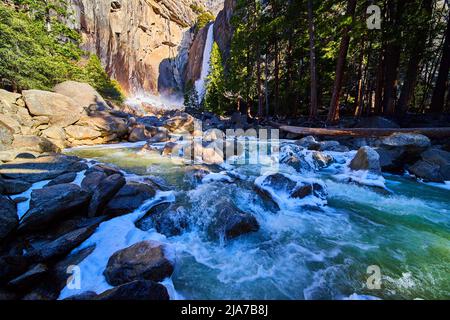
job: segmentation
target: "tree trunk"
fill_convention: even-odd
[[[308,0],[308,13],[309,27],[310,49],[310,70],[311,84],[310,97],[311,95],[310,102],[310,120],[314,120],[317,116],[318,110],[318,100],[317,77],[316,57],[315,36],[315,28],[313,12],[313,0]]]
[[[350,34],[351,26],[346,26],[343,31],[343,35],[340,46],[340,50],[336,70],[336,75],[334,87],[331,101],[330,106],[328,118],[328,122],[334,122],[338,121],[340,117],[339,112],[339,104],[344,74],[347,55],[350,42]],[[356,9],[356,0],[348,0],[347,9],[346,15],[354,18]]]
[[[367,128],[335,129],[313,128],[286,126],[279,126],[279,129],[286,132],[306,136],[326,136],[343,137],[347,136],[354,137],[384,137],[389,136],[395,133],[413,133],[422,134],[431,138],[446,138],[450,137],[450,127],[442,128]]]
[[[269,116],[270,112],[269,93],[269,60],[268,55],[266,52],[265,59],[265,106],[266,108],[265,113],[267,117]]]
[[[418,23],[416,29],[414,37],[412,42],[413,46],[410,51],[410,56],[405,81],[402,90],[397,110],[397,113],[402,119],[408,111],[414,92],[417,82],[419,67],[420,64],[423,59],[426,47],[427,39],[429,32],[430,21],[432,14],[432,10],[433,0],[422,0],[420,15],[424,14],[423,20],[424,18],[425,23]]]
[[[445,42],[443,48],[443,54],[440,65],[439,72],[435,87],[433,94],[431,105],[431,112],[436,113],[442,113],[444,109],[445,92],[447,87],[448,78],[450,67],[450,16],[449,14],[447,25],[446,35]]]
[[[397,31],[400,27],[400,23],[402,18],[404,5],[404,1],[398,1],[390,0],[388,3],[388,15],[390,18],[390,25],[389,27],[393,32],[388,40],[385,52],[385,70],[384,89],[383,110],[385,114],[392,115],[395,113],[395,107],[397,95],[398,77],[400,64],[401,48],[402,49],[400,35]]]

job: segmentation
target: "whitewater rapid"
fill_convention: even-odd
[[[214,24],[212,23],[208,29],[207,37],[203,54],[202,68],[200,77],[195,83],[195,87],[199,98],[199,102],[203,101],[204,97],[206,93],[206,86],[207,78],[209,74],[210,70],[210,64],[211,54],[213,46],[214,40]]]

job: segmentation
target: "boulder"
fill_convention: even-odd
[[[111,112],[96,112],[91,114],[88,116],[82,116],[76,124],[79,126],[87,127],[95,130],[101,132],[103,137],[109,136],[114,134],[119,138],[121,138],[128,134],[128,124],[126,119],[112,115]]]
[[[324,151],[343,152],[348,152],[349,150],[349,148],[340,144],[338,141],[324,141],[319,143],[319,151]]]
[[[277,173],[266,176],[262,176],[255,180],[255,186],[257,191],[263,198],[268,200],[274,204],[279,208],[283,204],[279,201],[283,201],[283,197],[279,197],[280,194],[284,194],[293,199],[303,199],[309,196],[313,196],[321,200],[326,200],[327,196],[326,190],[321,183],[313,181],[295,181],[284,174],[280,173]]]
[[[14,139],[14,130],[3,122],[1,120],[0,122],[0,151],[2,151],[10,149]]]
[[[72,183],[76,179],[77,175],[78,174],[74,172],[70,172],[65,174],[64,174],[50,181],[46,186],[47,187],[63,184]]]
[[[88,175],[94,172],[99,172],[103,173],[107,176],[116,175],[116,174],[123,175],[120,169],[114,167],[109,165],[103,164],[97,164],[91,167],[86,171],[86,175]]]
[[[168,132],[164,131],[160,131],[157,133],[148,140],[148,143],[151,144],[155,143],[166,142],[170,140],[170,138]]]
[[[87,169],[89,167],[77,157],[61,155],[49,155],[33,159],[17,159],[13,162],[0,165],[0,174],[5,178],[22,180],[31,183],[39,182],[40,181],[53,179],[63,174],[71,172],[79,172]]]
[[[53,89],[54,92],[68,97],[87,110],[101,110],[109,109],[109,107],[105,101],[99,93],[90,85],[86,83],[77,82],[73,81],[66,81],[56,85]]]
[[[61,151],[61,149],[49,140],[47,138],[31,135],[14,135],[14,141],[11,146],[13,148],[22,151],[20,152],[27,151],[39,153],[56,153]]]
[[[134,182],[127,182],[119,191],[107,205],[104,212],[108,215],[113,216],[118,216],[132,212],[138,208],[146,201],[154,197],[156,193],[155,189],[148,185],[140,183]]]
[[[411,151],[412,150],[424,150],[431,146],[431,142],[429,138],[425,136],[420,134],[404,133],[396,133],[388,137],[383,138],[381,142],[382,146],[393,148],[406,148]]]
[[[49,124],[52,125],[62,127],[66,127],[75,123],[79,120],[83,111],[83,107],[70,98],[60,94],[45,91],[35,90],[27,90],[23,92],[23,97],[30,114],[34,116],[45,116],[49,118]]]
[[[0,178],[0,193],[2,193],[6,195],[17,195],[22,193],[29,189],[31,186],[31,184],[25,181],[15,179],[13,180]]]
[[[145,127],[141,126],[138,126],[134,128],[130,132],[128,140],[130,142],[134,142],[145,141],[151,137],[146,131]]]
[[[86,227],[68,233],[52,241],[48,242],[40,242],[31,249],[27,254],[33,261],[39,262],[43,262],[53,258],[60,257],[64,256],[68,254],[75,248],[82,244],[86,240],[95,232],[95,228]]]
[[[107,176],[104,172],[98,171],[91,171],[90,173],[86,172],[86,174],[81,184],[82,189],[87,191],[91,193],[93,193],[100,184]]]
[[[450,152],[434,148],[431,148],[421,154],[421,159],[413,165],[408,168],[410,172],[419,178],[434,182],[439,182],[450,181]]]
[[[319,150],[320,148],[320,142],[316,141],[316,139],[312,136],[307,136],[295,142],[295,144],[306,149],[313,150]]]
[[[52,140],[61,141],[65,141],[66,139],[66,135],[64,129],[57,127],[52,126],[54,127],[50,127],[47,129],[42,131],[41,134],[42,136]]]
[[[14,131],[14,134],[21,134],[22,132],[21,125],[16,119],[11,116],[3,114],[0,114],[0,122],[5,124],[6,125]]]
[[[128,283],[109,290],[103,293],[96,298],[96,300],[116,301],[125,300],[141,300],[145,301],[152,300],[169,300],[170,298],[168,293],[166,287],[162,285],[152,281],[134,281],[129,283]]]
[[[72,138],[76,140],[93,140],[97,138],[102,136],[102,134],[98,131],[92,128],[78,125],[72,125],[70,126],[69,126],[64,129],[67,136]]]
[[[13,114],[17,112],[21,95],[17,93],[10,92],[2,89],[0,89],[0,113],[3,114]]]
[[[316,151],[312,153],[312,157],[315,163],[316,163],[316,167],[320,169],[323,168],[325,168],[329,166],[333,163],[334,160],[332,156],[325,154],[322,152]]]
[[[6,283],[15,278],[19,276],[28,270],[30,263],[29,259],[22,255],[16,255],[11,255],[0,256],[0,284]]]
[[[176,236],[181,235],[183,231],[187,229],[188,225],[188,216],[186,212],[183,207],[178,207],[172,204],[164,203],[154,207],[140,220],[135,225],[142,230],[147,231],[154,228],[160,233],[168,237]]]
[[[89,217],[93,217],[97,215],[101,215],[106,205],[119,191],[126,183],[125,179],[121,174],[115,174],[110,176],[103,179],[93,191],[93,193],[88,210]]]
[[[0,241],[6,238],[10,233],[16,229],[19,223],[19,219],[17,213],[16,204],[9,198],[0,194]]]
[[[174,268],[172,264],[165,255],[163,245],[157,242],[151,241],[142,241],[128,248],[119,251],[110,257],[104,274],[108,283],[114,286],[122,285],[137,280],[149,280],[159,282],[172,275]]]
[[[186,133],[193,132],[194,130],[194,118],[188,114],[186,113],[179,112],[177,115],[169,119],[164,122],[164,127],[170,131],[170,132],[181,133]]]
[[[227,202],[224,202],[217,205],[217,213],[212,224],[209,227],[209,232],[212,237],[217,239],[224,238],[230,240],[246,234],[259,231],[260,226],[256,219],[253,215],[242,211],[232,204]]]
[[[84,211],[90,198],[89,194],[78,186],[73,184],[62,184],[36,190],[31,193],[30,210],[23,216],[19,229],[22,231],[30,231],[43,229],[47,228],[50,223],[60,220],[74,213],[74,212],[79,213]]]
[[[373,149],[369,147],[363,147],[358,150],[356,155],[353,159],[350,164],[350,168],[355,171],[363,170],[372,171],[370,172],[381,174],[380,157],[378,153]]]
[[[42,264],[37,264],[33,266],[27,271],[23,274],[12,280],[8,282],[8,287],[15,290],[22,291],[29,289],[43,278],[43,277],[48,271],[47,265]]]

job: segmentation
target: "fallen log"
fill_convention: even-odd
[[[280,126],[279,129],[289,133],[305,136],[328,136],[371,137],[382,137],[389,136],[395,133],[412,133],[421,134],[431,138],[445,138],[450,137],[450,127],[438,128],[342,128],[344,129],[336,128],[312,128],[288,126]]]

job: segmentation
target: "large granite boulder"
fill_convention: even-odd
[[[90,194],[74,184],[62,184],[35,190],[31,193],[30,210],[23,216],[19,229],[22,231],[30,231],[39,230],[47,228],[49,224],[62,219],[74,213],[80,213],[85,212],[88,202],[90,198]]]
[[[85,110],[104,110],[110,108],[100,94],[90,85],[86,83],[77,82],[73,81],[66,81],[56,85],[53,89],[54,92],[68,97],[75,101],[78,105],[82,106]]]
[[[19,221],[16,208],[16,204],[9,198],[0,194],[0,241],[7,237],[11,232],[17,228]]]
[[[125,284],[137,280],[149,280],[159,282],[172,275],[174,268],[172,264],[167,258],[164,252],[164,248],[162,244],[152,241],[143,241],[115,253],[109,260],[104,274],[109,284],[116,286]]]
[[[379,154],[375,150],[370,147],[365,146],[359,149],[356,155],[353,159],[350,164],[350,168],[355,171],[366,170],[364,171],[369,171],[380,174],[381,173],[380,158]]]
[[[1,120],[0,123],[0,151],[4,151],[5,150],[10,149],[14,139],[14,130],[3,122]]]
[[[63,174],[71,172],[79,172],[87,169],[89,167],[82,160],[76,157],[61,155],[49,155],[31,159],[17,159],[12,162],[0,165],[0,173],[4,178],[11,179],[17,179],[31,183],[39,182],[40,181],[53,179]]]
[[[97,186],[93,191],[93,193],[88,210],[88,214],[92,217],[97,215],[101,215],[106,205],[122,188],[126,184],[126,180],[121,174],[115,174],[108,177],[105,177]]]
[[[421,159],[413,165],[408,168],[410,172],[414,174],[416,177],[424,179],[428,181],[439,182],[450,181],[450,152],[434,148],[428,150],[421,154]]]
[[[70,98],[60,94],[38,90],[27,90],[23,92],[23,97],[30,114],[34,116],[45,116],[49,118],[49,124],[55,126],[62,127],[66,127],[75,123],[79,120],[83,111],[83,107]]]

